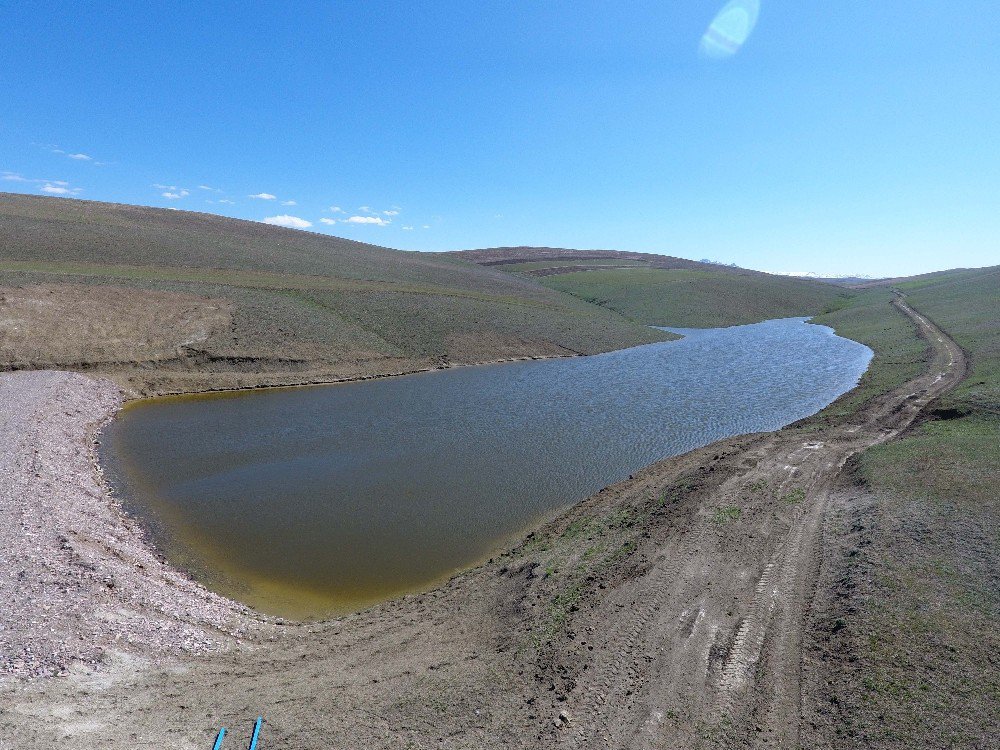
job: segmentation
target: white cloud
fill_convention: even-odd
[[[263,219],[263,223],[282,227],[298,229],[305,229],[311,227],[313,223],[298,217],[287,215],[277,215],[279,216],[268,217]]]
[[[385,226],[389,225],[391,221],[375,216],[362,216],[354,215],[345,220],[345,223],[358,224]]]
[[[396,216],[401,212],[398,210],[392,209],[394,210],[387,210],[382,212],[384,215],[389,216]]]
[[[319,219],[320,223],[327,225],[334,225],[338,223],[336,219],[328,218],[329,217],[324,217]]]
[[[67,154],[67,157],[74,160],[83,161],[93,161],[93,157],[83,153],[75,153],[71,154]]]
[[[220,189],[205,185],[197,185],[198,189],[206,191],[218,193],[224,192]]]
[[[328,210],[334,213],[345,213],[343,209],[341,207],[337,206],[331,206]]]
[[[297,202],[293,200],[288,200],[284,201],[281,201],[280,204],[284,206],[293,206],[297,205]]]
[[[227,199],[221,199],[217,202],[221,204],[235,205],[235,201]]]
[[[402,229],[405,230],[410,231],[414,229],[414,227],[412,226],[403,226]]]
[[[267,200],[275,200],[276,196],[272,194],[261,192],[263,193],[254,194],[247,196],[254,199]]]
[[[423,225],[422,228],[425,229],[429,229],[431,228],[430,225]]]
[[[64,196],[67,195],[75,195],[81,192],[81,188],[71,188],[61,185],[47,183],[40,188],[41,192],[52,195]]]
[[[187,196],[190,194],[188,190],[184,189],[177,190],[169,190],[162,193],[162,197],[173,200],[179,199]]]
[[[77,195],[82,192],[82,188],[73,188],[67,181],[61,180],[27,178],[18,173],[7,171],[0,173],[0,178],[6,181],[23,183],[38,186],[38,190],[43,193],[56,196],[68,196]]]

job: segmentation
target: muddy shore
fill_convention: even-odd
[[[936,349],[927,373],[872,403],[852,423],[735,438],[662,462],[582,502],[505,554],[424,594],[407,596],[337,620],[308,626],[271,623],[205,590],[161,563],[103,493],[94,472],[92,430],[117,409],[121,398],[114,384],[67,373],[22,373],[3,377],[0,415],[6,436],[24,436],[3,457],[4,551],[0,595],[16,604],[5,612],[0,637],[7,674],[0,682],[0,746],[133,748],[169,738],[173,747],[202,747],[218,725],[240,726],[263,712],[266,740],[284,748],[347,747],[795,747],[807,742],[809,728],[799,725],[814,675],[803,672],[801,653],[823,556],[822,533],[843,465],[853,455],[904,430],[930,401],[962,377],[962,352],[928,320],[903,307]],[[726,509],[739,506],[740,524],[727,523]]]

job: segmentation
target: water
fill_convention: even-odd
[[[360,383],[154,400],[126,410],[106,431],[102,459],[113,487],[126,499],[126,508],[147,523],[160,550],[209,586],[270,613],[294,617],[321,616],[423,587],[479,560],[541,518],[657,461],[735,434],[773,430],[815,412],[855,385],[872,357],[868,348],[800,318],[722,329],[674,329],[686,338],[596,356],[463,368]]]

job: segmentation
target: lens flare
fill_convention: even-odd
[[[719,11],[700,40],[700,51],[702,55],[715,59],[724,59],[734,56],[750,36],[757,22],[760,6],[759,0],[732,0]]]

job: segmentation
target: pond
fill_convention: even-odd
[[[685,338],[595,356],[459,368],[366,382],[148,400],[128,408],[103,432],[101,452],[107,478],[129,512],[144,522],[161,552],[211,588],[272,614],[298,618],[327,616],[424,587],[481,560],[547,516],[656,461],[737,434],[773,430],[814,413],[857,384],[872,357],[868,347],[836,336],[831,329],[795,318],[721,329],[671,329]]]

